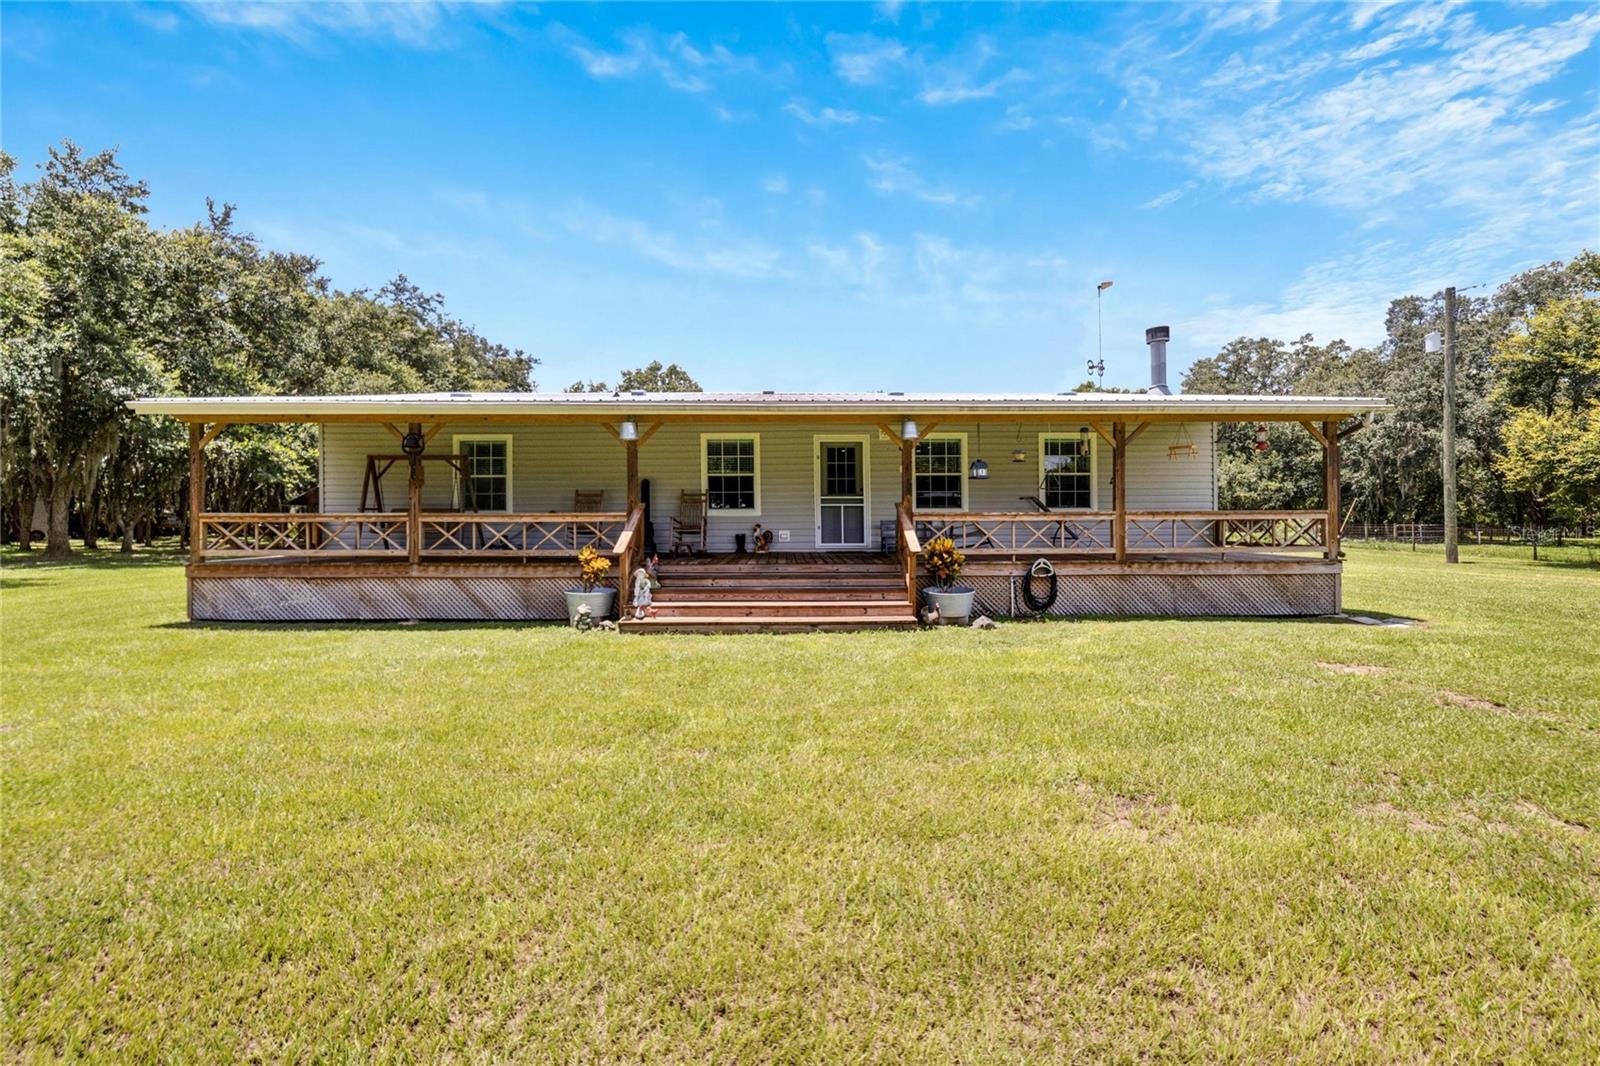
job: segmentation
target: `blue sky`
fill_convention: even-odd
[[[684,363],[708,388],[1064,389],[1080,381],[1096,345],[1095,284],[1103,278],[1107,384],[1145,383],[1144,326],[1171,324],[1175,372],[1238,334],[1377,340],[1389,297],[1487,281],[1600,243],[1600,9],[1592,5],[684,6],[6,4],[0,14],[2,141],[30,173],[47,145],[67,136],[91,148],[119,145],[126,167],[152,184],[154,222],[177,226],[203,216],[206,195],[238,204],[240,223],[270,245],[319,255],[338,287],[373,287],[402,270],[492,337],[536,354],[546,389],[657,358]]]

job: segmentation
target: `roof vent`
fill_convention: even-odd
[[[631,395],[638,397],[646,396],[646,391],[639,389],[631,390]]]
[[[887,394],[890,396],[903,396],[906,394],[902,391],[891,391]]]
[[[1157,395],[1171,395],[1167,383],[1167,345],[1170,338],[1170,327],[1163,325],[1146,329],[1146,342],[1150,350],[1151,378],[1147,393]]]
[[[471,393],[465,392],[452,392],[448,395],[453,399],[467,399],[471,397]]]
[[[774,390],[762,390],[762,395],[775,395]]]

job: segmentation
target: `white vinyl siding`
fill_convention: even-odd
[[[664,550],[670,543],[670,517],[676,514],[681,491],[700,491],[703,485],[701,431],[760,438],[760,521],[765,528],[790,532],[789,541],[774,541],[773,551],[816,551],[816,440],[867,437],[867,475],[873,487],[868,514],[868,547],[877,548],[882,523],[893,520],[900,484],[899,445],[872,425],[789,422],[754,426],[731,423],[665,425],[640,447],[640,476],[650,482],[656,545]],[[448,452],[452,437],[508,435],[512,440],[511,498],[518,513],[570,512],[576,490],[605,490],[604,510],[620,513],[626,506],[625,447],[599,425],[450,423],[429,443],[428,454]],[[1202,510],[1214,508],[1213,437],[1209,423],[1154,424],[1129,446],[1127,502],[1131,510]],[[1036,423],[1024,428],[1025,462],[1010,462],[1017,434],[1016,423],[985,423],[982,454],[975,451],[976,426],[949,423],[949,431],[968,435],[961,473],[967,510],[1013,512],[1032,508],[1020,498],[1041,494]],[[395,437],[379,424],[331,423],[322,426],[321,507],[324,512],[358,511],[367,454],[397,454]],[[428,510],[451,510],[454,505],[454,477],[447,463],[429,462],[424,465],[423,507]],[[749,533],[756,516],[740,512],[709,514],[708,550],[731,551],[736,533]],[[384,479],[386,511],[406,510],[406,464],[397,462]],[[1111,507],[1109,447],[1102,441],[1094,475],[1097,507]],[[988,462],[991,477],[983,481],[967,480],[964,466],[980,456]],[[1198,446],[1194,459],[1167,459],[1169,445],[1186,442]],[[1078,434],[1080,424],[1057,424],[1044,433]],[[945,436],[943,424],[933,437]]]

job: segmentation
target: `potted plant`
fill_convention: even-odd
[[[582,586],[581,590],[567,590],[565,594],[569,615],[569,624],[576,622],[581,606],[588,605],[592,618],[599,620],[611,616],[616,596],[616,589],[600,585],[611,568],[611,561],[590,545],[581,549],[578,556],[579,574]]]
[[[975,594],[973,588],[955,585],[955,581],[965,566],[966,556],[956,548],[952,539],[947,536],[932,537],[923,547],[922,556],[923,564],[934,585],[923,590],[928,605],[937,610],[942,624],[965,624],[971,615]]]

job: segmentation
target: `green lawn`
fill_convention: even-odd
[[[1472,549],[1450,570],[1432,553],[1355,548],[1345,578],[1347,609],[1420,618],[1407,630],[1305,621],[1094,621],[866,635],[627,637],[536,626],[188,626],[180,570],[172,559],[48,566],[6,557],[3,595],[3,989],[6,1056],[165,1059],[902,1060],[1140,1059],[1590,1061],[1600,1049],[1600,570]]]

